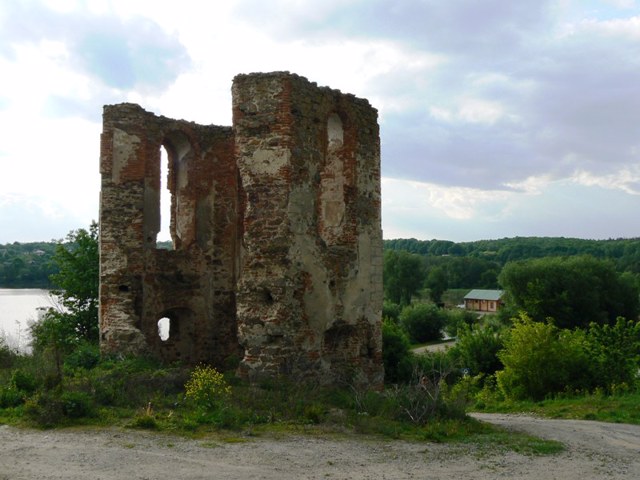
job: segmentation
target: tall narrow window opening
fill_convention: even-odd
[[[171,241],[172,239],[170,230],[172,195],[168,184],[169,172],[169,157],[164,146],[161,146],[160,173],[160,230],[157,237],[158,241],[162,242]]]

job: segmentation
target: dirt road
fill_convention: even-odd
[[[192,440],[152,433],[117,429],[44,431],[24,430],[0,425],[0,480],[71,479],[113,480],[154,479],[272,479],[276,480],[303,479],[456,479],[558,479],[565,480],[640,479],[640,426],[578,421],[546,420],[523,416],[477,415],[480,419],[547,438],[560,440],[567,445],[567,451],[556,455],[536,457],[512,453],[488,453],[483,449],[466,446],[390,441],[351,436],[341,438],[300,436],[280,438],[249,437],[240,442],[235,439]]]

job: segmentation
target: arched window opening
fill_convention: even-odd
[[[174,249],[179,249],[191,243],[195,236],[195,199],[192,191],[189,187],[189,172],[193,165],[193,151],[190,141],[184,133],[177,131],[166,136],[163,142],[163,149],[167,155],[167,161],[162,163],[168,165],[168,171],[166,175],[168,192],[168,214],[164,214],[167,219],[170,236]]]
[[[339,116],[334,113],[329,116],[327,124],[328,150],[332,150],[337,149],[342,147],[344,139],[343,125],[341,120]]]
[[[169,317],[164,317],[159,319],[157,323],[158,329],[158,334],[162,342],[166,342],[170,338],[171,330],[171,321]]]
[[[318,231],[321,237],[327,245],[336,245],[343,232],[344,223],[346,211],[344,194],[345,182],[344,159],[342,158],[344,154],[343,147],[344,133],[342,120],[338,114],[334,113],[327,118],[327,147],[323,169],[320,173],[320,186]]]

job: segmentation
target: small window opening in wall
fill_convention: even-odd
[[[329,116],[327,123],[327,135],[328,145],[329,149],[337,149],[343,146],[344,135],[342,121],[338,115],[334,113]]]
[[[263,299],[264,303],[268,305],[272,305],[275,301],[275,300],[272,294],[268,289],[264,289],[262,293],[263,295]]]
[[[165,243],[169,242],[167,248],[172,249],[172,240],[170,231],[171,211],[171,193],[168,182],[169,176],[169,158],[166,150],[164,146],[161,146],[160,175],[160,230],[157,236],[157,241]],[[161,245],[159,246],[162,248],[165,246]]]
[[[167,317],[163,317],[157,322],[158,328],[158,334],[161,340],[161,341],[165,342],[169,339],[170,335],[171,320]]]
[[[119,288],[119,291],[124,293],[129,292],[129,286],[125,285],[119,285],[118,290]]]

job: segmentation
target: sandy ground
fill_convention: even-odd
[[[559,479],[563,480],[640,479],[640,426],[561,420],[546,420],[523,416],[481,414],[478,418],[543,437],[560,440],[567,445],[567,450],[560,454],[538,457],[494,451],[490,452],[480,447],[392,441],[351,436],[340,438],[293,436],[278,438],[250,437],[241,442],[218,439],[192,440],[152,433],[117,429],[42,431],[16,429],[0,425],[0,480],[39,479],[276,479],[457,479]]]

